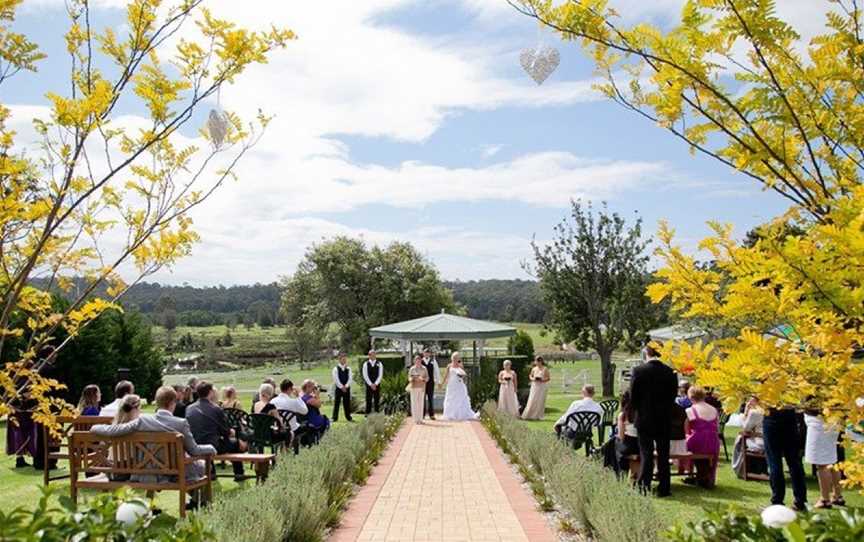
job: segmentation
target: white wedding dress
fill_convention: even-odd
[[[466,384],[464,378],[465,373],[463,369],[458,369],[450,366],[443,407],[443,419],[456,421],[477,419],[479,415],[471,409],[470,400]]]

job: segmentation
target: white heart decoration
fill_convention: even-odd
[[[555,70],[558,66],[560,61],[560,55],[558,50],[547,45],[543,45],[535,48],[526,48],[520,54],[520,63],[522,67],[538,85],[542,84]]]
[[[207,125],[208,131],[212,141],[217,148],[221,146],[227,134],[228,126],[228,122],[224,114],[212,109],[209,114]]]

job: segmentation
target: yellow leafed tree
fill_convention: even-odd
[[[513,3],[515,8],[556,30],[564,40],[577,41],[593,59],[603,82],[597,87],[610,98],[679,138],[693,152],[710,156],[790,202],[788,211],[758,229],[745,244],[733,239],[730,226],[711,222],[714,234],[700,244],[711,255],[710,264],[702,264],[676,246],[672,229],[661,223],[658,253],[665,264],[648,293],[655,302],[668,299],[677,315],[711,332],[711,340],[695,345],[665,344],[665,356],[680,369],[693,370],[700,382],[714,387],[733,405],[754,393],[769,405],[821,409],[827,418],[842,425],[860,426],[864,420],[864,345],[864,187],[860,181],[864,165],[864,22],[857,0],[823,0],[825,32],[806,41],[776,14],[773,0],[689,0],[675,25],[663,29],[647,24],[625,25],[608,0],[549,1],[529,0]],[[864,485],[864,450],[859,448],[845,468],[851,482]]]
[[[212,112],[212,128],[201,130],[198,147],[179,132],[222,86],[231,83],[250,65],[265,63],[273,50],[284,47],[294,36],[290,30],[249,31],[210,14],[203,0],[128,0],[123,35],[93,26],[88,0],[68,0],[69,25],[64,37],[72,74],[66,85],[46,94],[51,113],[32,120],[38,139],[35,152],[31,141],[20,141],[11,125],[13,110],[0,102],[0,352],[4,364],[0,370],[0,417],[24,399],[35,405],[34,420],[50,424],[55,413],[70,411],[53,393],[63,385],[40,375],[62,347],[107,308],[113,307],[130,285],[188,254],[197,237],[188,214],[233,174],[236,163],[259,140],[269,119],[262,114],[246,121],[231,113]],[[15,32],[14,19],[22,0],[0,0],[0,89],[11,78],[32,77],[44,55],[28,37]],[[70,303],[61,309],[51,300],[55,291],[64,291]],[[136,108],[147,112],[138,122],[129,122],[125,112]],[[121,279],[119,270],[125,265],[127,280]]]

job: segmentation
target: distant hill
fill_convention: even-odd
[[[187,285],[175,286],[144,282],[133,286],[121,300],[125,307],[147,314],[159,313],[168,305],[179,314],[184,325],[209,325],[223,322],[228,316],[252,313],[257,315],[263,309],[272,314],[276,320],[280,301],[280,289],[277,283],[234,286],[195,287]],[[445,286],[452,290],[455,301],[466,308],[470,317],[482,319],[538,323],[544,320],[546,310],[538,284],[534,281],[489,279],[491,280],[455,281],[445,282]],[[204,318],[205,313],[209,313],[213,318]],[[96,295],[105,295],[103,290]]]

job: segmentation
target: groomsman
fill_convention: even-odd
[[[380,386],[383,376],[383,366],[378,362],[375,350],[370,350],[368,354],[368,358],[364,363],[362,367],[362,374],[365,387],[365,413],[367,416],[372,412],[374,407],[374,412],[380,412]]]
[[[345,419],[352,422],[351,409],[351,399],[350,388],[352,380],[352,371],[348,363],[348,359],[345,352],[340,352],[339,357],[339,363],[333,368],[332,375],[335,391],[335,402],[333,414],[333,422],[338,421],[339,415],[340,401],[344,406]]]
[[[431,420],[435,420],[434,411],[434,395],[436,383],[440,378],[439,366],[436,359],[432,357],[430,349],[424,349],[423,354],[422,366],[427,370],[428,375],[428,379],[426,383],[424,407],[424,416],[428,415]]]

